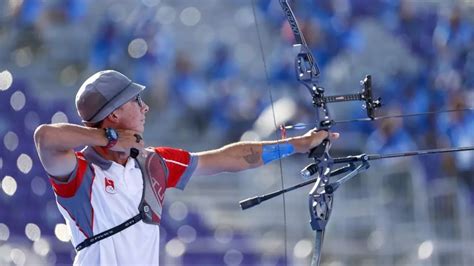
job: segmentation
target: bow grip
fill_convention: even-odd
[[[329,139],[325,138],[327,139],[322,140],[324,141],[319,145],[311,149],[308,156],[310,158],[318,158],[322,157],[326,150],[326,148],[329,144]]]

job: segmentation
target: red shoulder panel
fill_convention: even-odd
[[[154,150],[163,158],[165,162],[169,172],[168,177],[167,187],[175,187],[178,183],[182,175],[188,167],[190,160],[190,153],[184,150],[174,148],[166,147],[158,147]]]
[[[70,177],[70,181],[66,183],[61,183],[57,182],[54,178],[50,177],[50,181],[52,185],[54,192],[58,195],[64,198],[69,198],[74,196],[77,190],[80,186],[88,166],[88,163],[81,152],[76,152],[76,157],[78,163],[76,173],[74,177]]]

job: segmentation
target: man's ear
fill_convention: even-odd
[[[117,123],[119,118],[118,113],[117,115],[116,111],[113,111],[113,112],[109,114],[106,118],[107,119],[111,122]]]

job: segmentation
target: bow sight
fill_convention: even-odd
[[[362,106],[367,110],[367,116],[372,119],[376,118],[375,117],[375,110],[382,106],[380,97],[374,100],[372,94],[372,82],[371,75],[367,75],[363,80],[359,81],[363,87],[361,92],[356,94],[350,94],[330,96],[324,96],[324,88],[320,87],[316,89],[317,93],[315,94],[319,94],[322,96],[313,95],[313,104],[322,108],[323,104],[336,102],[351,101],[363,101],[366,103]]]
[[[313,105],[317,108],[326,108],[327,103],[343,102],[352,101],[364,101],[363,108],[366,109],[367,117],[374,121],[375,117],[375,110],[382,106],[381,99],[380,97],[374,100],[372,92],[372,80],[371,75],[366,75],[366,77],[362,80],[360,82],[362,89],[360,93],[352,94],[348,94],[328,96],[324,96],[325,89],[321,87],[312,86],[310,91],[312,96]],[[336,122],[333,120],[328,120],[326,119],[321,121],[318,128],[325,129],[329,128]],[[327,118],[327,114],[325,117]]]

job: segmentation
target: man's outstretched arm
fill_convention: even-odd
[[[236,172],[258,167],[263,165],[271,161],[291,155],[295,153],[306,153],[312,148],[318,146],[327,137],[328,133],[324,131],[317,132],[312,130],[303,135],[276,141],[240,142],[230,144],[218,149],[196,153],[199,156],[198,165],[194,174],[197,175],[211,175],[226,172]],[[331,132],[330,139],[337,139],[340,134]]]

